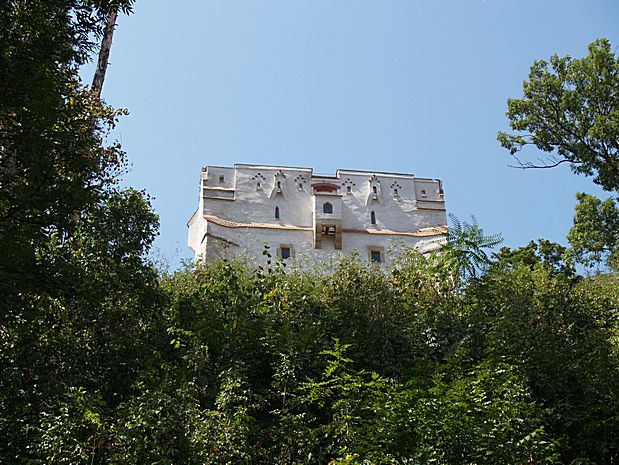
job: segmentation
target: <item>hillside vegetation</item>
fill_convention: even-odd
[[[531,255],[525,259],[511,257],[495,260],[483,277],[460,285],[452,262],[444,254],[426,259],[411,251],[389,272],[348,259],[335,264],[328,274],[285,271],[280,263],[264,271],[224,262],[209,263],[158,279],[148,267],[112,260],[96,265],[72,256],[72,265],[83,271],[73,276],[71,296],[32,291],[13,312],[2,333],[1,431],[3,463],[19,463],[37,459],[47,463],[451,463],[499,464],[532,463],[612,463],[617,458],[619,361],[619,288],[615,276],[577,277]]]

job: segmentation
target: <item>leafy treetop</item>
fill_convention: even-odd
[[[583,193],[578,193],[577,198],[579,202],[575,209],[574,224],[566,237],[572,246],[572,251],[576,259],[585,266],[592,267],[603,261],[609,269],[619,270],[619,202],[611,197],[603,201],[595,196]]]
[[[599,39],[589,45],[589,55],[580,59],[553,55],[549,61],[535,61],[530,70],[529,79],[523,82],[523,97],[519,99],[508,99],[507,115],[513,134],[498,132],[497,140],[516,157],[520,168],[550,168],[563,163],[569,163],[573,172],[594,177],[594,182],[609,191],[619,189],[619,60],[611,50],[611,45],[607,39]],[[532,145],[549,154],[538,163],[522,161],[516,156],[526,145]]]

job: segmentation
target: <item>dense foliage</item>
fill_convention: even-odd
[[[157,279],[145,269],[140,276],[124,274],[135,256],[122,246],[112,246],[112,259],[104,265],[92,261],[98,244],[67,260],[76,270],[89,269],[93,280],[70,296],[32,296],[32,311],[37,313],[28,326],[2,327],[1,456],[4,463],[164,463],[478,463],[614,463],[619,456],[615,439],[619,436],[619,287],[614,276],[579,278],[541,260],[532,263],[530,253],[503,253],[482,277],[458,286],[457,268],[447,254],[424,258],[409,250],[390,271],[360,264],[351,259],[333,263],[330,272],[287,270],[278,262],[265,271],[235,263],[213,262]]]
[[[132,1],[52,0],[47,1],[11,0],[0,4],[0,234],[3,248],[0,257],[0,291],[5,299],[11,299],[22,290],[40,287],[43,283],[55,287],[38,253],[46,247],[51,236],[56,235],[64,242],[71,235],[81,210],[101,200],[115,181],[115,177],[123,169],[124,155],[117,143],[105,144],[107,135],[122,112],[104,105],[79,82],[78,70],[96,46],[96,39],[101,33],[107,9],[112,4],[125,10],[129,9]]]
[[[599,39],[589,45],[589,55],[579,59],[554,55],[548,60],[537,60],[531,67],[528,80],[523,82],[523,96],[519,99],[509,99],[507,115],[511,129],[516,132],[510,134],[499,132],[498,141],[513,155],[520,153],[523,148],[530,145],[550,155],[546,161],[538,165],[522,160],[519,165],[524,168],[541,167],[551,167],[561,163],[569,163],[573,172],[593,177],[593,181],[609,191],[619,190],[619,57],[616,57],[609,41],[605,39]]]
[[[577,194],[578,203],[575,210],[574,224],[569,233],[567,239],[571,243],[575,257],[583,264],[590,267],[603,263],[609,268],[619,271],[619,201],[611,197],[603,201],[595,196],[582,193]]]
[[[531,67],[528,80],[523,82],[523,97],[516,99],[508,99],[506,115],[513,133],[498,132],[498,141],[515,156],[520,168],[550,168],[568,162],[574,173],[593,177],[593,181],[612,194],[608,199],[602,200],[585,193],[577,193],[578,204],[575,211],[574,226],[567,236],[572,248],[572,259],[586,267],[605,266],[609,269],[619,270],[619,210],[616,205],[619,192],[619,60],[607,39],[598,39],[589,45],[587,56],[578,59],[554,55],[548,60],[536,60]],[[546,158],[536,163],[519,158],[526,146],[533,146],[546,154]]]
[[[619,459],[619,288],[615,274],[580,277],[572,264],[573,252],[544,240],[516,250],[503,249],[490,258],[483,248],[498,244],[500,236],[485,236],[478,224],[455,223],[444,250],[424,257],[412,250],[404,251],[389,270],[360,263],[353,258],[332,261],[317,270],[297,269],[278,260],[263,268],[237,262],[205,262],[170,275],[158,273],[146,257],[159,225],[145,193],[116,187],[113,176],[123,167],[123,155],[117,144],[105,142],[119,112],[103,106],[79,80],[76,69],[87,57],[111,7],[129,9],[132,1],[16,0],[3,3],[0,18],[0,257],[0,464],[258,464],[463,464],[616,463]],[[598,242],[587,228],[610,221],[609,207],[593,203],[580,222],[578,243]],[[603,259],[605,249],[587,259]]]

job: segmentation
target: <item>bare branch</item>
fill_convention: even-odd
[[[514,156],[519,165],[507,165],[511,168],[522,169],[522,170],[531,169],[544,169],[553,168],[563,163],[573,163],[577,164],[579,163],[566,159],[562,159],[557,161],[553,163],[544,163],[540,165],[537,165],[527,161],[525,162],[521,161],[518,157]]]

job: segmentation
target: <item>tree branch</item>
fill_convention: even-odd
[[[511,168],[522,169],[522,170],[531,169],[544,169],[553,168],[563,163],[572,163],[579,164],[576,162],[572,161],[568,159],[563,159],[551,164],[536,165],[531,162],[522,162],[518,157],[514,156],[518,163],[518,165],[507,165]]]

